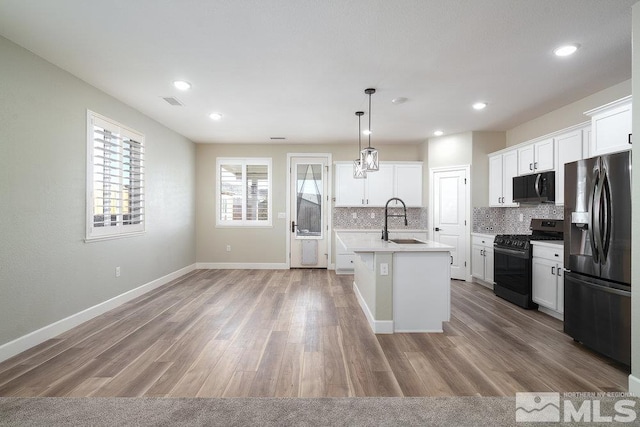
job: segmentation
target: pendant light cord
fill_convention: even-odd
[[[373,93],[369,93],[369,114],[368,121],[369,119],[368,134],[368,148],[371,148],[370,140],[371,138],[371,94]]]

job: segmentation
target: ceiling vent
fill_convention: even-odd
[[[173,106],[183,106],[184,104],[176,98],[174,97],[163,97],[164,100],[169,104]]]

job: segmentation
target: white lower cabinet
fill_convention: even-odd
[[[494,249],[493,251],[494,236],[474,233],[472,236],[472,276],[485,284],[490,285],[494,284]]]
[[[533,242],[532,275],[532,297],[533,301],[543,308],[542,310],[555,317],[561,318],[564,311],[563,245],[560,243],[541,243]]]

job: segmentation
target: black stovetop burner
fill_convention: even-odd
[[[535,240],[543,241],[556,240],[563,240],[563,220],[532,219],[530,227],[532,234],[505,234],[497,235],[494,240],[494,246],[498,247],[525,250],[529,249],[530,245],[530,241]]]

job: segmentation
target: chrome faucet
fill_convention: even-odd
[[[385,210],[385,217],[384,228],[382,231],[382,238],[384,241],[388,241],[388,217],[404,217],[405,226],[408,226],[406,206],[404,202],[400,198],[394,197],[386,201]],[[403,215],[397,214],[388,214],[388,207],[389,203],[394,200],[398,201],[403,204],[404,213]]]

